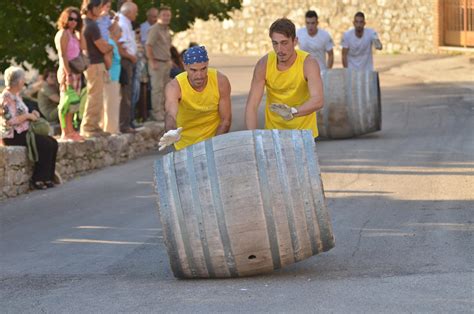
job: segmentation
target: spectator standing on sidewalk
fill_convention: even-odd
[[[143,46],[145,46],[149,30],[152,26],[156,24],[158,17],[158,9],[154,7],[153,7],[149,9],[148,10],[146,14],[147,20],[141,24],[140,25],[140,39]]]
[[[135,128],[142,122],[144,122],[147,118],[147,107],[146,98],[141,97],[144,95],[146,96],[146,92],[148,79],[148,73],[146,68],[147,64],[144,47],[141,42],[141,29],[136,27],[135,31],[136,35],[137,53],[137,61],[134,68],[134,74],[132,90],[132,108],[131,113],[132,127]],[[142,93],[143,85],[145,89],[145,93]]]
[[[57,74],[57,80],[59,84],[60,96],[60,104],[64,103],[67,89],[72,88],[79,96],[82,84],[80,73],[74,73],[69,65],[69,62],[79,56],[81,47],[79,33],[82,28],[82,21],[79,10],[73,7],[68,7],[61,13],[57,23],[58,31],[54,39],[59,58],[59,66]],[[66,140],[79,141],[84,139],[75,131],[73,124],[73,114],[79,110],[78,106],[74,107],[70,107],[67,112],[61,113],[63,121],[61,125],[61,139]],[[56,110],[61,110],[64,108],[57,108]]]
[[[103,131],[99,124],[102,118],[103,114],[104,84],[108,78],[108,73],[105,67],[104,60],[104,55],[112,51],[113,47],[101,36],[99,28],[96,21],[99,18],[102,7],[101,0],[83,0],[82,10],[86,17],[84,21],[83,37],[86,45],[86,49],[90,62],[85,74],[87,81],[87,97],[83,117],[81,124],[81,135],[85,137],[106,136],[110,134]]]
[[[308,10],[305,15],[305,23],[306,27],[299,29],[296,34],[300,49],[309,53],[317,60],[321,71],[332,68],[334,59],[333,46],[334,46],[333,41],[329,33],[325,30],[318,27],[318,16],[315,10]],[[325,59],[327,54],[327,60]]]
[[[170,81],[171,57],[170,49],[171,47],[171,36],[169,26],[172,17],[171,8],[169,7],[160,7],[158,17],[157,23],[150,28],[147,38],[146,45],[146,51],[148,62],[148,67],[151,79],[152,94],[151,98],[152,108],[152,119],[160,122],[164,121],[165,111],[164,105],[165,101],[165,95],[164,93],[166,84]]]
[[[124,3],[129,2],[134,2],[131,0],[117,0],[117,11],[120,11],[121,8]]]
[[[118,23],[113,23],[109,29],[109,38],[108,43],[114,47],[111,56],[107,55],[106,60],[110,65],[108,72],[109,74],[109,80],[105,83],[104,98],[104,102],[103,129],[105,131],[112,134],[119,134],[120,132],[119,124],[120,106],[121,99],[119,78],[121,69],[121,57],[119,53],[118,42],[122,34],[121,29]],[[107,58],[110,58],[108,62]]]
[[[380,50],[383,48],[382,44],[379,39],[377,33],[372,28],[365,28],[365,15],[361,12],[356,12],[353,23],[354,27],[343,34],[342,45],[342,59],[343,67],[351,69],[374,71],[372,51],[372,45],[374,45],[375,49]]]
[[[120,133],[133,133],[137,132],[131,127],[132,94],[133,82],[134,66],[137,61],[137,46],[135,37],[135,33],[132,26],[132,22],[137,18],[138,8],[136,4],[132,2],[126,2],[120,7],[119,21],[119,25],[122,30],[122,37],[119,39],[122,46],[121,63],[122,70],[121,77],[121,95],[122,97],[120,105]]]

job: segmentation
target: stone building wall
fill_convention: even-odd
[[[186,48],[189,42],[193,41],[206,46],[211,54],[250,55],[261,55],[271,50],[271,43],[268,36],[268,28],[275,19],[285,17],[292,19],[298,28],[304,26],[304,13],[310,9],[316,10],[319,16],[319,26],[329,31],[335,43],[335,53],[340,55],[340,44],[343,32],[351,28],[354,14],[358,11],[364,12],[366,16],[366,27],[374,28],[378,33],[384,45],[383,53],[435,53],[437,49],[437,25],[436,10],[439,0],[323,0],[318,1],[298,0],[243,0],[242,10],[232,13],[232,19],[221,22],[214,20],[206,21],[198,20],[190,30],[175,34],[173,42],[180,49]]]

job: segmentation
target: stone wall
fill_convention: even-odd
[[[298,0],[281,1],[277,0],[243,0],[242,10],[232,13],[232,19],[221,22],[214,20],[206,21],[198,20],[190,30],[175,34],[173,42],[179,49],[185,48],[191,40],[206,46],[212,54],[249,55],[262,55],[272,49],[268,34],[268,28],[275,19],[285,17],[292,19],[298,28],[304,26],[304,13],[310,9],[316,10],[319,16],[319,26],[329,31],[336,45],[335,53],[339,55],[342,33],[352,27],[353,16],[358,11],[364,12],[366,17],[366,27],[374,28],[378,32],[384,46],[383,53],[433,53],[437,51],[437,27],[436,10],[439,0],[322,0],[318,1]]]
[[[104,138],[95,138],[89,139],[83,142],[60,142],[58,152],[56,166],[56,170],[64,181],[69,180],[77,176],[90,172],[95,169],[121,163],[134,158],[139,155],[151,151],[157,151],[159,138],[163,129],[155,124],[150,124],[136,134],[126,134]],[[0,199],[16,196],[25,193],[29,191],[29,181],[31,177],[33,164],[28,160],[25,147],[15,146],[0,146]]]

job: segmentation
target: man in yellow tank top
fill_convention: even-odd
[[[318,135],[316,119],[316,111],[323,107],[323,89],[318,62],[306,52],[295,49],[297,42],[295,26],[291,20],[282,18],[275,21],[270,27],[269,34],[272,41],[273,51],[261,58],[255,66],[250,92],[247,100],[245,117],[247,129],[257,129],[258,108],[266,87],[267,93],[265,111],[265,129],[311,129],[315,139]]]
[[[231,125],[231,87],[227,77],[213,68],[208,68],[209,61],[206,49],[200,45],[188,49],[183,57],[186,71],[178,75],[168,83],[165,89],[165,133],[159,143],[160,151],[171,145],[177,150],[179,150],[217,135],[227,133]]]

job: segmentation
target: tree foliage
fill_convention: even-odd
[[[69,6],[80,7],[82,0],[12,0],[0,1],[0,28],[3,32],[0,42],[0,68],[2,72],[13,61],[19,64],[29,63],[35,68],[41,70],[55,65],[57,61],[48,58],[48,47],[54,48],[54,36],[57,30],[55,24],[62,10]],[[135,0],[139,8],[139,15],[136,22],[143,22],[146,18],[146,12],[150,7],[171,6],[173,14],[171,29],[175,32],[186,30],[198,19],[207,20],[212,17],[222,20],[228,18],[231,11],[241,8],[241,0],[167,0],[163,1],[149,0]],[[116,1],[113,1],[112,9],[116,9]]]

